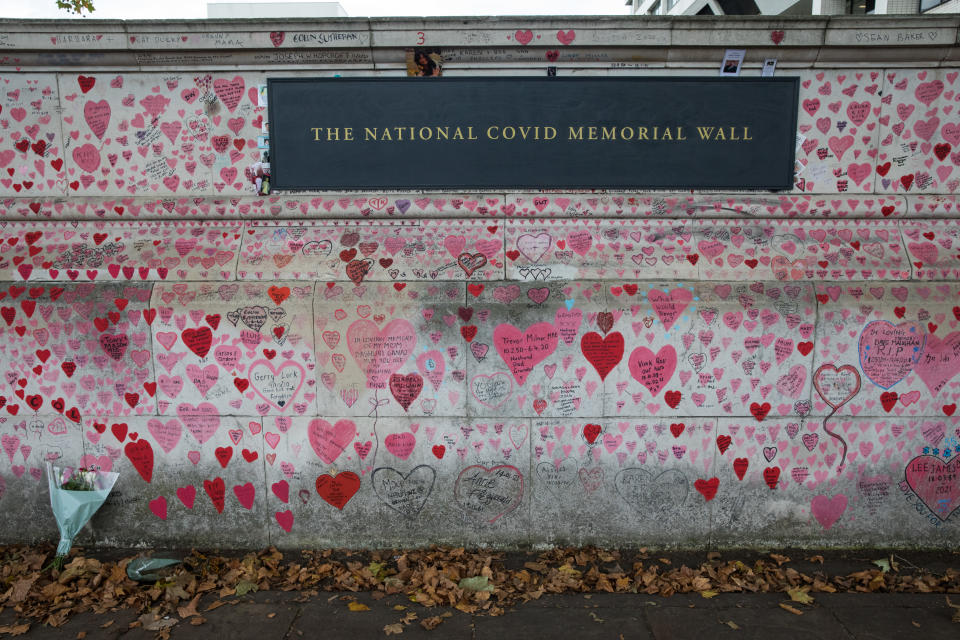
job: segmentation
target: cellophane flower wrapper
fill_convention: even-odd
[[[71,468],[56,467],[47,462],[47,473],[51,506],[60,534],[60,538],[56,553],[58,558],[66,556],[70,551],[74,538],[103,504],[110,493],[120,474],[113,472],[75,470]],[[85,473],[84,484],[89,490],[70,490],[63,487],[75,473]]]

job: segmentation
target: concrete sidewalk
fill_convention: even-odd
[[[570,592],[544,595],[539,599],[505,608],[505,615],[469,614],[452,607],[423,607],[404,594],[387,595],[382,591],[297,591],[266,590],[235,597],[211,590],[197,601],[195,618],[172,614],[168,619],[154,620],[131,608],[100,615],[85,613],[75,615],[58,629],[34,622],[18,637],[43,640],[151,640],[168,635],[172,639],[225,638],[232,640],[362,639],[387,637],[387,630],[407,638],[491,640],[553,638],[599,639],[756,638],[767,640],[831,640],[904,638],[933,639],[960,638],[960,623],[951,622],[955,611],[946,600],[960,606],[960,588],[955,580],[960,559],[957,552],[893,552],[881,550],[821,551],[781,550],[782,556],[763,552],[732,552],[705,554],[701,552],[662,552],[650,557],[641,550],[615,550],[618,566],[631,567],[634,560],[642,559],[646,566],[699,568],[704,563],[744,562],[750,565],[774,558],[794,571],[823,581],[877,570],[877,559],[889,559],[906,579],[890,589],[911,588],[911,576],[944,577],[943,586],[955,593],[908,593],[810,592],[814,603],[801,605],[782,592],[724,593],[708,599],[695,592],[666,596],[637,593]],[[542,556],[532,552],[516,551],[497,554],[495,571],[520,571]],[[17,620],[12,607],[0,608],[0,639],[26,620]],[[129,549],[92,550],[89,556],[111,563],[137,554]],[[342,556],[366,564],[374,557],[369,553],[341,551]],[[284,560],[298,566],[305,557],[287,553]],[[938,582],[930,580],[912,590],[928,588]],[[499,605],[506,603],[496,595],[491,599]],[[175,608],[187,606],[187,600],[181,599]]]
[[[308,598],[296,592],[263,592],[233,599],[234,603],[203,613],[211,598],[197,607],[206,621],[196,627],[184,619],[170,629],[171,639],[226,638],[233,640],[278,640],[304,638],[331,638],[358,639],[386,637],[385,626],[399,624],[404,638],[499,640],[507,638],[648,639],[665,640],[674,638],[816,640],[911,638],[956,638],[960,633],[960,623],[951,622],[952,613],[943,594],[817,594],[815,604],[807,606],[791,603],[784,594],[729,594],[707,599],[693,593],[666,597],[631,594],[576,594],[552,595],[518,606],[502,616],[469,615],[451,608],[424,608],[396,595],[376,600],[369,594],[322,593]],[[58,629],[34,625],[21,637],[33,640],[59,639],[152,640],[158,632],[128,626],[137,618],[131,611],[103,615],[80,614]],[[419,625],[422,619],[450,614],[430,632]],[[350,602],[366,604],[370,610],[351,611]],[[803,612],[800,616],[778,606],[785,602]],[[0,624],[11,624],[12,617],[4,611]],[[417,616],[407,624],[402,621],[413,613]]]

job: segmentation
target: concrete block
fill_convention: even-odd
[[[904,197],[845,196],[841,199],[835,196],[816,195],[719,194],[699,193],[683,195],[675,193],[652,194],[646,193],[576,194],[566,193],[561,195],[516,193],[506,195],[505,212],[509,215],[541,218],[545,217],[572,218],[576,217],[673,218],[808,218],[886,218],[902,216],[906,213],[906,201]]]
[[[267,528],[264,438],[260,418],[214,415],[203,420],[163,417],[124,418],[107,416],[100,419],[84,420],[84,461],[121,474],[113,491],[96,518],[95,541],[99,544],[130,547],[149,546],[170,547],[201,546],[205,548],[262,547],[268,544]]]
[[[330,224],[311,224],[291,226],[268,223],[251,225],[244,236],[244,247],[237,273],[240,280],[305,279],[351,281],[355,284],[378,281],[484,280],[503,277],[503,231],[501,226],[480,221],[443,221],[423,220],[407,223],[401,221]]]
[[[526,443],[527,421],[515,421],[509,425],[447,419],[379,418],[294,419],[276,445],[277,460],[266,467],[275,521],[270,541],[284,547],[336,545],[349,538],[351,546],[386,547],[423,545],[426,538],[432,543],[494,544],[526,538],[530,522],[528,513],[529,449]],[[274,433],[267,418],[267,435]]]
[[[758,282],[718,283],[643,283],[634,296],[611,303],[611,311],[624,314],[616,327],[628,340],[625,362],[612,372],[604,390],[604,416],[649,416],[670,419],[678,417],[797,415],[808,401],[815,315],[813,288],[806,284],[784,285]]]
[[[657,421],[600,419],[584,423],[537,420],[533,422],[533,488],[531,506],[532,519],[538,523],[535,541],[550,544],[586,544],[673,547],[697,547],[709,535],[712,494],[714,420],[676,418]]]
[[[815,19],[793,18],[785,20],[778,16],[775,20],[757,21],[745,18],[729,20],[723,30],[711,28],[715,19],[707,16],[685,16],[672,19],[671,45],[675,47],[704,46],[723,46],[731,48],[782,47],[816,47],[823,43],[825,23]],[[720,60],[717,55],[718,70]]]
[[[373,283],[355,286],[344,283],[319,284],[314,303],[314,336],[319,372],[318,400],[321,415],[380,416],[462,416],[467,405],[466,383],[469,342],[465,338],[479,321],[479,309],[464,301],[464,285],[459,283]]]
[[[0,179],[0,196],[40,198],[62,196],[65,192],[63,180],[66,174],[63,155],[63,141],[57,110],[60,105],[57,78],[54,74],[19,74],[9,73],[0,75],[4,82],[4,130],[9,142],[0,153],[0,166],[19,169],[13,172],[4,171]]]
[[[607,293],[601,282],[541,282],[533,285],[508,283],[489,285],[477,296],[467,295],[479,318],[476,334],[470,342],[467,373],[469,384],[468,415],[489,417],[526,416],[585,418],[603,416],[603,379],[620,359],[615,354],[623,349],[622,337],[607,337],[596,324],[609,328],[614,318],[611,313],[600,319],[598,313],[606,308]],[[582,340],[591,341],[587,349],[596,364],[590,364],[582,349]]]
[[[921,215],[925,218],[947,218],[954,217],[957,209],[957,196],[929,194],[931,195],[911,195],[907,196],[907,211],[912,215]]]
[[[869,154],[877,146],[878,126],[883,80],[881,71],[817,70],[799,73],[800,89],[798,116],[798,142],[796,153],[795,190],[827,193],[860,194],[874,192],[875,164]]]
[[[879,193],[953,194],[960,188],[960,175],[951,159],[960,140],[947,110],[953,108],[960,85],[957,72],[946,69],[905,70],[886,72],[883,90],[886,98],[882,106],[878,154],[876,158],[878,178],[874,189]]]
[[[81,426],[48,411],[41,415],[17,415],[5,410],[6,417],[0,419],[0,503],[5,517],[0,520],[0,535],[8,542],[33,544],[41,542],[56,544],[59,538],[56,522],[50,507],[46,466],[47,460],[56,465],[77,468],[84,463]]]
[[[34,413],[60,414],[73,423],[88,415],[139,415],[154,411],[152,398],[146,386],[154,380],[149,327],[144,315],[149,303],[150,289],[146,284],[98,285],[92,283],[47,285],[32,284],[8,284],[0,289],[3,295],[0,311],[4,321],[0,326],[0,358],[8,385],[0,395],[6,412],[13,416]]]
[[[219,415],[314,415],[316,411],[316,361],[312,349],[312,283],[277,282],[273,284],[250,283],[157,285],[154,289],[151,307],[157,311],[152,326],[157,389],[157,409],[160,415],[204,422]]]
[[[813,397],[813,414],[867,417],[952,416],[960,397],[959,382],[952,380],[958,371],[954,345],[960,336],[956,312],[957,288],[956,284],[870,283],[862,285],[816,285],[818,311],[813,379],[817,392]]]
[[[831,23],[826,30],[824,44],[836,46],[884,47],[938,46],[949,47],[956,43],[957,35],[957,21],[950,18],[913,24],[894,21],[888,18],[881,22],[872,24],[862,19],[856,23],[842,22]]]
[[[901,226],[904,241],[913,269],[912,277],[916,280],[957,280],[960,276],[960,254],[956,253],[956,247],[960,246],[960,225],[950,220],[928,220],[926,221],[904,221]]]
[[[664,278],[685,280],[697,277],[696,259],[688,258],[693,252],[684,228],[668,222],[599,222],[574,220],[538,221],[520,219],[507,222],[506,239],[509,279],[532,281],[619,278],[653,279]]]
[[[814,418],[765,421],[761,423],[722,419],[718,424],[717,449],[726,448],[718,459],[717,472],[721,479],[718,497],[726,492],[737,496],[728,509],[717,510],[711,535],[719,546],[735,546],[746,529],[763,544],[818,546],[839,535],[868,546],[881,546],[893,537],[898,544],[911,542],[936,546],[956,537],[956,531],[945,524],[960,505],[960,497],[952,488],[953,455],[942,455],[945,442],[958,442],[956,419],[936,419],[919,422],[894,418],[846,418],[842,420]],[[937,455],[932,452],[934,442],[941,443]]]
[[[64,153],[70,193],[80,195],[131,196],[157,192],[166,194],[221,195],[252,193],[250,182],[244,175],[246,168],[260,158],[255,139],[261,134],[260,121],[266,114],[266,108],[257,106],[257,85],[265,82],[265,76],[259,73],[177,74],[82,73],[59,75],[60,93],[74,97],[61,103],[64,135],[73,141],[69,152]],[[163,37],[177,38],[181,35],[169,34]]]
[[[8,224],[0,234],[5,239],[6,257],[10,258],[0,263],[0,278],[11,280],[82,282],[181,280],[216,280],[233,279],[240,247],[241,224],[237,223],[231,225],[182,222],[174,223],[86,223],[67,226],[53,222]]]
[[[782,281],[828,280],[835,282],[883,279],[888,280],[907,280],[911,274],[909,263],[904,255],[899,223],[891,221],[855,221],[823,220],[819,221],[771,220],[767,221],[715,221],[687,224],[686,229],[695,239],[700,277],[704,280],[741,280],[755,278]]]

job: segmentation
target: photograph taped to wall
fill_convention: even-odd
[[[443,59],[442,53],[439,49],[433,48],[417,48],[413,49],[407,49],[406,57],[407,71],[407,75],[411,77],[438,77],[442,76]]]

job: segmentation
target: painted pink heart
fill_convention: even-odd
[[[416,348],[417,340],[415,330],[408,320],[397,318],[386,324],[381,331],[373,321],[365,319],[356,320],[347,330],[347,343],[351,354],[366,378],[366,387],[373,389],[386,389],[390,378],[406,361]]]
[[[341,419],[333,425],[323,419],[313,419],[308,428],[308,436],[311,446],[318,457],[329,465],[333,463],[353,440],[357,432],[355,423],[348,419]]]
[[[494,330],[493,337],[494,345],[496,350],[510,370],[519,385],[523,385],[535,366],[553,353],[557,346],[559,335],[556,329],[551,323],[541,322],[532,325],[522,332],[516,327],[506,323],[498,325]]]

